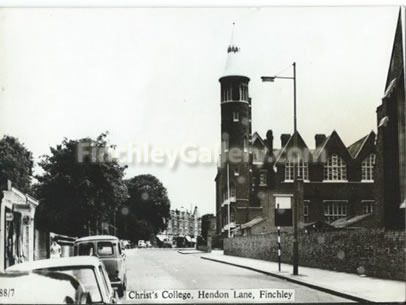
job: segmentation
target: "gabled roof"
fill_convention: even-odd
[[[369,135],[365,136],[349,146],[347,148],[352,157],[355,158],[358,154],[360,150],[365,143]]]
[[[370,133],[357,141],[349,146],[347,148],[349,152],[354,159],[358,157],[359,153],[361,152],[368,140],[371,136],[375,137],[375,134],[372,130]]]
[[[339,145],[341,145],[343,148],[345,154],[346,152],[347,156],[345,157],[349,157],[352,158],[352,156],[335,130],[333,130],[329,137],[327,137],[323,144],[318,148],[315,150],[315,155],[316,159],[318,159],[323,151],[327,150],[329,146],[334,141],[338,141]]]
[[[291,135],[289,139],[285,145],[279,152],[279,154],[277,155],[275,163],[281,162],[280,161],[281,157],[283,156],[287,153],[287,149],[294,146],[294,141],[296,137],[297,139],[297,146],[300,147],[307,149],[310,153],[310,151],[307,145],[306,144],[298,131],[295,131],[297,132],[292,135]]]
[[[254,132],[253,136],[252,137],[252,144],[253,144],[258,140],[266,149],[266,145],[264,141],[261,137],[257,132]]]

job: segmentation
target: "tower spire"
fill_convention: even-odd
[[[230,42],[227,48],[227,58],[226,63],[225,70],[222,77],[231,76],[245,76],[244,70],[242,67],[240,56],[241,52],[240,48],[236,42],[236,37],[235,32],[236,26],[234,21],[233,23]]]
[[[227,53],[236,53],[240,51],[240,49],[234,42],[234,36],[235,22],[233,22],[233,25],[231,35],[230,43],[227,49]]]

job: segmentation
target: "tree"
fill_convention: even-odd
[[[129,197],[125,205],[126,209],[128,209],[128,215],[124,216],[122,221],[126,222],[126,230],[124,230],[123,235],[132,240],[147,239],[156,234],[161,230],[166,229],[167,223],[167,219],[169,218],[170,202],[168,198],[167,191],[161,182],[156,177],[149,175],[138,175],[126,181],[127,188],[129,193]]]
[[[128,193],[123,179],[125,167],[120,166],[116,160],[110,157],[109,149],[115,147],[107,143],[107,133],[103,133],[94,140],[90,138],[85,138],[78,140],[69,140],[65,138],[62,143],[51,149],[51,156],[44,156],[40,164],[45,173],[37,177],[39,183],[36,187],[36,194],[40,202],[36,215],[39,227],[45,230],[72,236],[79,236],[88,235],[89,229],[98,232],[101,222],[113,217],[117,208],[126,200]]]
[[[17,189],[26,193],[30,191],[31,180],[33,165],[33,160],[32,153],[16,138],[9,136],[4,136],[0,141],[0,199],[2,196],[2,191],[7,189],[7,180],[10,180]]]

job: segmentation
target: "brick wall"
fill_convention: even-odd
[[[405,233],[401,231],[365,230],[358,230],[354,231],[342,231],[306,234],[299,233],[299,265],[351,273],[364,274],[368,276],[397,280],[405,280]],[[236,237],[224,240],[224,254],[238,256],[273,261],[277,261],[277,233]],[[281,235],[282,263],[292,263],[292,233],[283,232]]]

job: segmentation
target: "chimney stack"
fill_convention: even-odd
[[[271,154],[272,152],[273,154],[273,134],[272,130],[268,130],[266,134],[268,148]]]
[[[316,148],[318,148],[323,144],[326,139],[326,135],[324,134],[316,134],[315,136],[315,140]]]
[[[282,134],[281,137],[281,148],[285,147],[285,146],[290,138],[291,135],[289,134]]]

